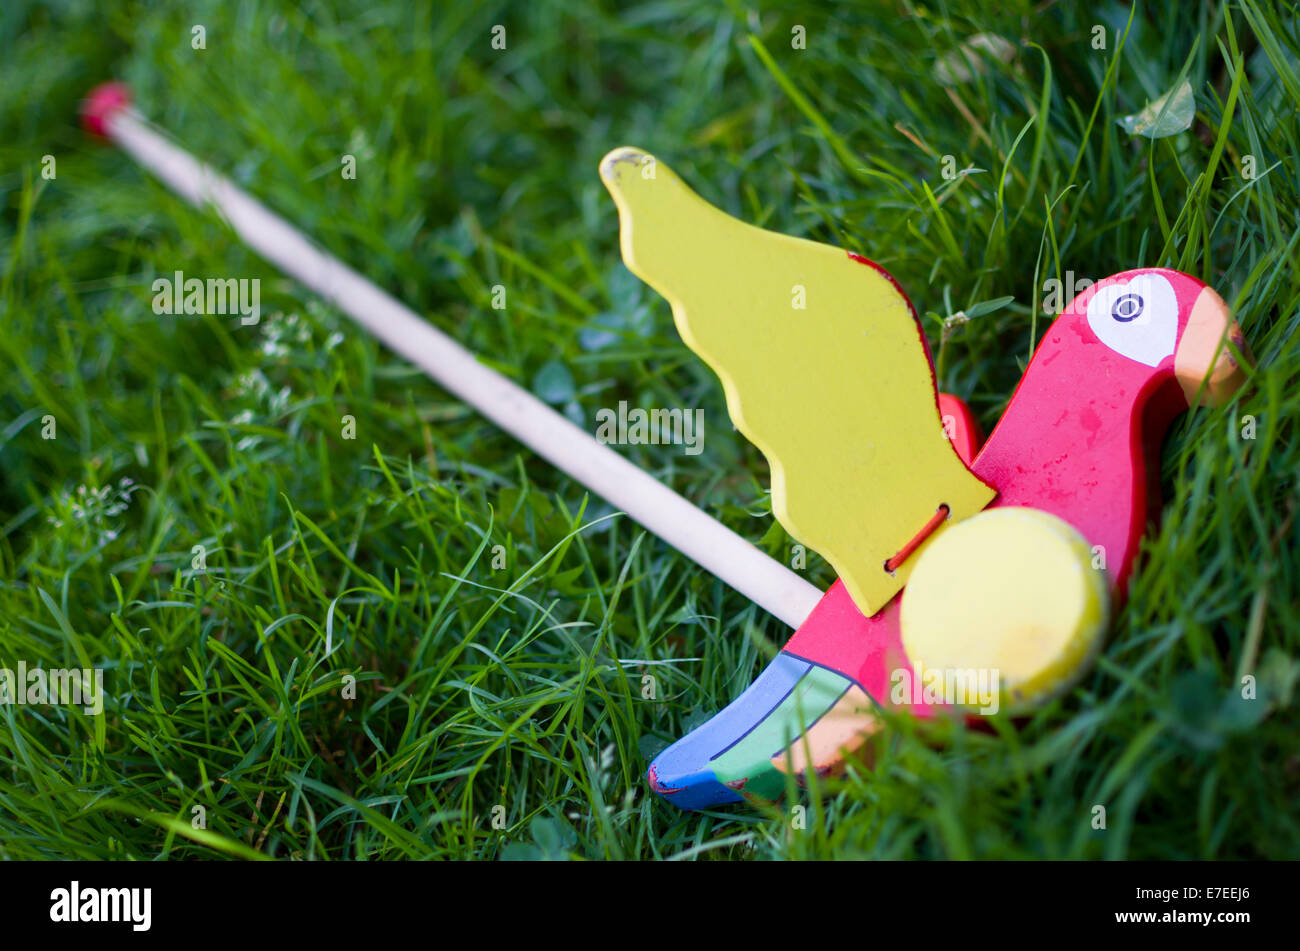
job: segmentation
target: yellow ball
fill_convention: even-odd
[[[1031,508],[1007,507],[988,510],[947,528],[921,552],[903,594],[900,619],[903,644],[921,679],[928,672],[984,672],[998,679],[1001,711],[1017,712],[1043,702],[1065,690],[1084,672],[1102,643],[1109,622],[1110,596],[1104,570],[1093,567],[1093,549],[1079,532],[1059,517]]]

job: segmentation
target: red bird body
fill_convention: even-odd
[[[1245,347],[1218,294],[1198,280],[1175,271],[1147,269],[1120,273],[1082,292],[1048,330],[998,425],[969,468],[999,493],[990,508],[1022,505],[1058,516],[1083,534],[1106,573],[1117,606],[1123,600],[1149,516],[1158,506],[1158,451],[1169,422],[1189,405],[1199,386],[1224,389],[1241,374],[1227,347],[1206,354],[1211,333]],[[865,618],[838,580],[756,683],[724,711],[658,756],[648,772],[653,789],[686,809],[739,799],[741,792],[775,795],[783,788],[786,769],[832,770],[870,733],[874,719],[854,698],[864,694],[878,705],[889,705],[893,672],[910,664],[901,636],[900,610],[907,588],[874,615]],[[1134,307],[1124,285],[1140,289],[1150,298],[1162,297],[1177,312],[1162,315],[1168,326],[1140,325],[1124,308]],[[922,701],[909,708],[922,717],[933,710]],[[1203,360],[1183,359],[1183,342]]]

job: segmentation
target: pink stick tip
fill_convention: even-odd
[[[91,134],[100,138],[107,138],[106,122],[114,114],[127,108],[131,102],[130,88],[124,83],[113,81],[103,83],[95,87],[81,103],[80,113],[83,126]]]

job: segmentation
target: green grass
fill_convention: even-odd
[[[1119,5],[949,2],[795,8],[790,4],[429,4],[215,2],[174,5],[13,0],[0,13],[0,525],[0,666],[106,667],[105,715],[61,707],[0,707],[0,858],[32,858],[815,857],[1300,858],[1298,484],[1300,269],[1300,33],[1294,5],[1149,3],[1131,19]],[[968,399],[988,431],[1045,329],[1042,282],[1156,264],[1181,268],[1213,284],[1234,306],[1259,361],[1248,388],[1232,406],[1194,412],[1171,431],[1161,471],[1165,510],[1104,657],[1078,688],[1013,731],[955,733],[945,741],[898,722],[867,768],[795,795],[809,809],[806,829],[792,829],[789,806],[683,814],[647,793],[647,758],[743,690],[788,632],[778,623],[517,445],[245,250],[214,217],[186,207],[122,155],[88,142],[74,122],[79,96],[114,75],[132,83],[143,111],[281,213],[525,386],[537,380],[588,427],[602,405],[701,406],[707,413],[704,453],[626,446],[626,454],[745,536],[788,561],[790,541],[770,518],[763,459],[727,426],[720,386],[675,336],[667,304],[621,268],[615,210],[595,175],[599,156],[618,143],[651,148],[710,200],[756,224],[842,246],[880,260],[912,295],[939,354],[941,386]],[[262,279],[263,322],[154,316],[150,284],[173,273]],[[1186,75],[1196,95],[1196,124],[1169,139],[1130,138],[1117,124]],[[934,80],[935,61],[981,31],[1006,37],[1016,54],[950,89]],[[123,511],[77,499],[129,479]],[[1242,674],[1258,677],[1259,700],[1239,701]],[[192,24],[205,25],[207,50],[190,49]],[[356,180],[339,175],[342,154],[358,157]],[[642,700],[643,675],[658,677],[658,700]],[[496,23],[507,26],[507,51],[489,45]],[[508,289],[504,312],[488,305],[495,284]],[[806,27],[807,49],[791,49],[792,26]],[[828,585],[828,568],[814,558],[808,577]],[[341,439],[342,416],[356,418],[356,440]],[[43,155],[56,156],[57,178],[41,178]],[[1107,829],[1092,829],[1093,806],[1107,807]]]

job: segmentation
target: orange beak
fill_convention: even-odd
[[[1206,286],[1197,297],[1175,353],[1175,373],[1189,405],[1219,406],[1228,401],[1245,383],[1247,375],[1238,357],[1253,367],[1254,359],[1238,324],[1233,320],[1230,308],[1212,288]]]

